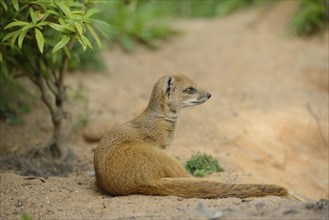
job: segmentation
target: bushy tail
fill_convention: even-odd
[[[153,186],[147,186],[139,188],[139,193],[143,194],[152,195],[170,195],[188,198],[220,198],[235,197],[240,198],[255,197],[259,197],[271,195],[280,196],[286,196],[289,194],[287,189],[279,186],[266,184],[228,184],[210,180],[193,178],[162,178]]]

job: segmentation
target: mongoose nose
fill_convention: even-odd
[[[212,96],[210,95],[212,94],[208,93],[207,94],[208,99]]]

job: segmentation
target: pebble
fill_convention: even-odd
[[[91,170],[89,171],[87,171],[87,175],[90,176],[95,176],[95,171]]]
[[[284,215],[292,214],[296,214],[300,212],[298,211],[293,209],[289,209],[283,212]]]
[[[222,217],[223,216],[223,212],[221,211],[215,211],[211,210],[204,204],[200,202],[196,208],[194,212],[194,216],[199,219],[205,218],[208,219],[218,219]]]
[[[20,207],[24,206],[23,205],[23,201],[19,199],[18,199],[15,205],[17,208]]]
[[[256,204],[255,205],[257,209],[257,210],[261,209],[265,207],[265,204],[262,202],[260,202]]]
[[[321,200],[314,202],[310,202],[306,203],[305,207],[308,209],[318,209],[329,208],[329,200],[325,199],[321,199]]]

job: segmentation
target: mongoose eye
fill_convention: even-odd
[[[182,91],[185,93],[190,94],[194,94],[198,91],[196,89],[192,87],[189,87],[184,90]]]

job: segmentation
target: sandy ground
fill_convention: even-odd
[[[36,219],[222,219],[328,219],[329,200],[317,201],[322,198],[328,199],[328,60],[328,33],[309,39],[296,38],[286,33],[285,25],[297,5],[292,1],[287,1],[268,9],[261,10],[251,9],[221,19],[179,21],[174,25],[185,34],[162,43],[161,50],[151,51],[139,46],[133,54],[126,54],[117,48],[103,54],[108,67],[104,73],[72,73],[68,77],[70,104],[74,118],[70,145],[84,168],[72,173],[67,177],[38,178],[21,176],[4,169],[0,169],[1,196],[0,219],[18,219],[24,212]],[[83,138],[81,124],[88,121],[85,132],[98,134],[116,124],[127,121],[137,115],[145,108],[154,82],[161,76],[174,71],[184,73],[212,93],[212,98],[205,104],[182,111],[174,141],[168,151],[184,162],[198,151],[213,155],[225,169],[224,173],[211,175],[229,182],[251,182],[281,184],[307,201],[301,202],[287,198],[271,197],[241,200],[234,198],[208,200],[136,195],[124,197],[111,197],[96,190],[92,162],[95,143],[87,143]],[[1,157],[25,148],[44,144],[51,134],[51,124],[41,103],[36,103],[38,110],[25,116],[23,125],[15,126],[0,121]]]

